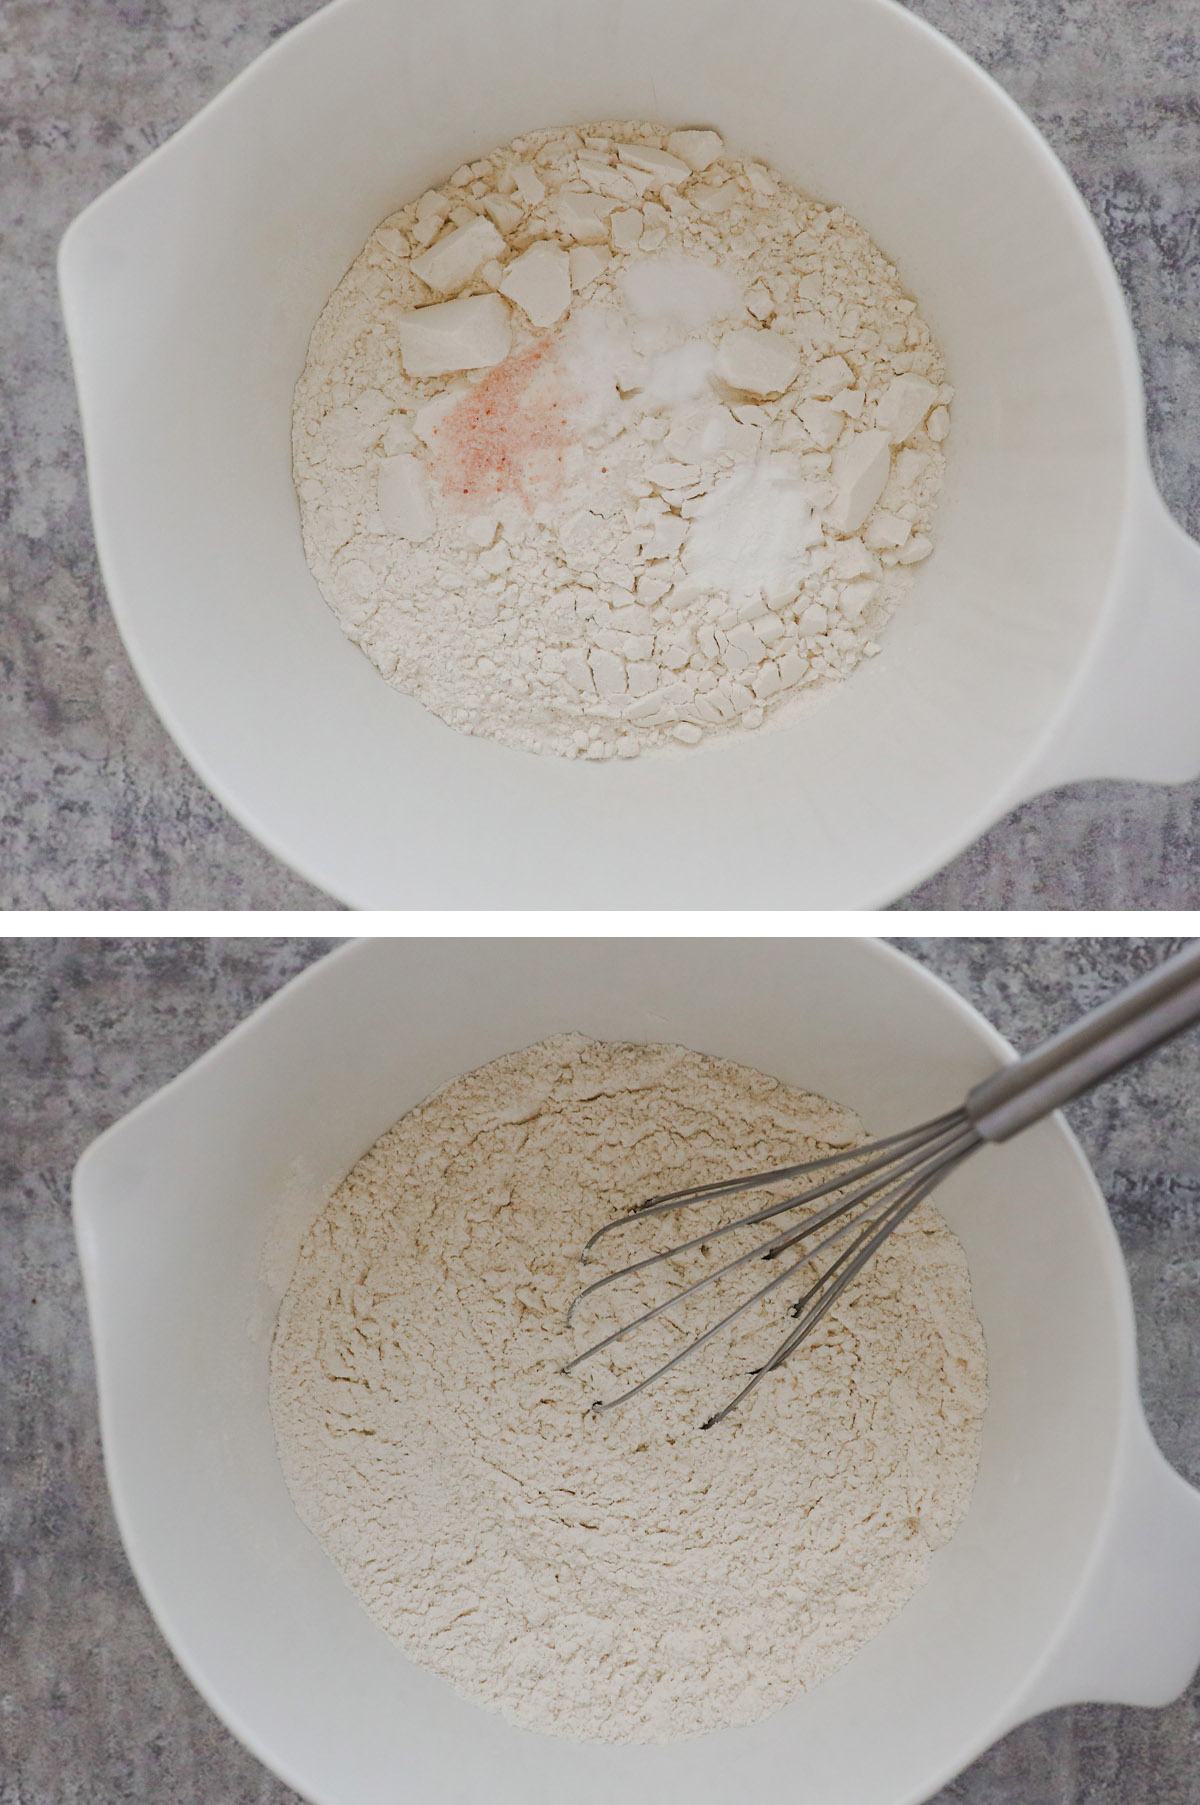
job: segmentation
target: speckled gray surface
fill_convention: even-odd
[[[134,680],[103,597],[89,530],[79,433],[54,289],[53,254],[60,233],[79,208],[180,125],[279,32],[314,9],[303,0],[6,0],[0,51],[0,228],[6,297],[0,349],[0,485],[7,522],[0,557],[0,834],[0,907],[318,907],[320,895],[251,841],[210,796],[172,746]],[[1193,532],[1200,530],[1200,244],[1195,227],[1200,157],[1200,7],[1183,0],[913,0],[913,7],[979,59],[1030,112],[1069,166],[1099,218],[1132,304],[1147,378],[1154,463],[1169,503]],[[920,907],[1188,907],[1200,900],[1200,782],[1171,789],[1094,782],[1027,804],[907,900]]]
[[[284,1805],[294,1798],[229,1736],[185,1680],[157,1634],[122,1555],[104,1486],[85,1313],[68,1217],[72,1163],[94,1135],[181,1069],[330,942],[157,942],[0,942],[0,1042],[8,1050],[0,1144],[0,1805]],[[1130,1269],[1141,1342],[1142,1387],[1152,1426],[1165,1453],[1188,1478],[1200,1484],[1200,1109],[1200,1038],[1197,1032],[1069,1112],[1110,1201]],[[1161,1712],[1096,1706],[1054,1712],[1010,1735],[941,1794],[943,1805],[1189,1805],[1200,1800],[1200,1683]],[[1166,941],[900,941],[900,945],[948,979],[1020,1047],[1028,1046],[1167,953]]]

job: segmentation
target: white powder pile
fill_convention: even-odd
[[[923,1204],[798,1354],[717,1429],[698,1427],[786,1332],[785,1306],[757,1310],[638,1398],[598,1417],[590,1408],[715,1320],[713,1298],[697,1298],[573,1378],[562,1363],[658,1292],[646,1279],[564,1329],[565,1308],[579,1287],[578,1252],[590,1231],[651,1192],[857,1144],[862,1132],[850,1111],[744,1068],[673,1047],[603,1044],[570,1035],[506,1057],[447,1086],[388,1131],[339,1186],[309,1234],[280,1312],[272,1356],[271,1402],[283,1467],[299,1512],[369,1612],[403,1649],[477,1701],[526,1727],[587,1740],[657,1742],[757,1720],[833,1672],[900,1610],[963,1515],[975,1480],[986,1359],[961,1249],[936,1210]]]
[[[536,751],[604,759],[751,727],[822,691],[879,649],[875,639],[929,551],[952,396],[937,347],[893,266],[845,210],[810,200],[761,163],[729,154],[717,133],[614,123],[529,134],[460,170],[380,225],[329,301],[314,331],[294,405],[294,463],[307,559],[340,624],[390,681],[458,728]]]

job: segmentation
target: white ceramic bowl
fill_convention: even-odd
[[[945,1187],[939,1199],[966,1252],[991,1364],[979,1481],[966,1519],[904,1611],[836,1676],[761,1724],[656,1749],[571,1744],[511,1727],[407,1660],[363,1612],[296,1515],[277,1461],[266,1388],[270,1328],[301,1237],[326,1194],[391,1121],[441,1082],[553,1031],[678,1042],[754,1065],[850,1103],[878,1133],[942,1112],[1010,1053],[998,1036],[945,986],[888,947],[864,941],[398,941],[358,942],[313,966],[178,1079],[98,1139],[76,1169],[75,1213],[95,1345],[109,1482],[129,1557],[166,1638],[207,1701],[252,1751],[314,1805],[653,1805],[684,1797],[697,1805],[900,1805],[925,1798],[1011,1726],[1055,1704],[1088,1698],[1163,1703],[1183,1688],[1200,1655],[1200,1497],[1168,1468],[1150,1440],[1140,1408],[1128,1283],[1104,1204],[1071,1132],[1055,1118],[1002,1149],[984,1151]]]
[[[1168,518],[1148,475],[1137,355],[1121,294],[1091,216],[1044,141],[996,85],[939,35],[889,0],[650,0],[563,7],[560,0],[440,0],[437,6],[338,0],[270,49],[180,133],[90,207],[68,230],[59,260],[63,301],[80,394],[97,540],[114,612],[145,688],[181,748],[227,807],[281,858],[349,904],[376,907],[859,907],[887,902],[938,867],[1015,803],[1054,783],[1095,774],[1176,780],[1200,771],[1200,552]],[[680,754],[595,766],[541,757],[459,734],[389,687],[343,636],[304,563],[290,469],[290,401],[314,319],[377,220],[461,162],[531,126],[622,115],[714,124],[819,196],[844,202],[895,259],[942,343],[957,391],[951,472],[935,553],[876,660],[795,725]]]

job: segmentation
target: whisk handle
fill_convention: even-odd
[[[1004,1141],[1200,1021],[1200,941],[1195,941],[1029,1054],[973,1087],[964,1106],[980,1137],[989,1141]]]

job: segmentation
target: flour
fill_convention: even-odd
[[[798,1354],[716,1430],[698,1426],[783,1336],[787,1304],[760,1307],[641,1396],[599,1417],[588,1408],[717,1319],[712,1296],[692,1301],[573,1377],[562,1363],[661,1293],[647,1276],[564,1328],[566,1306],[579,1287],[578,1252],[591,1230],[651,1192],[856,1145],[862,1133],[851,1112],[753,1071],[673,1047],[605,1044],[570,1035],[512,1054],[445,1087],[382,1137],[335,1192],[309,1233],[279,1315],[272,1355],[271,1403],[283,1468],[300,1514],[368,1611],[410,1656],[521,1726],[586,1740],[657,1742],[757,1720],[833,1672],[891,1619],[926,1576],[930,1554],[963,1518],[975,1478],[986,1361],[961,1249],[936,1210],[922,1204]],[[614,1238],[646,1251],[647,1225]]]
[[[728,153],[717,134],[614,123],[531,134],[465,167],[381,224],[330,299],[314,331],[294,407],[294,464],[307,560],[340,624],[387,678],[458,728],[538,752],[602,758],[702,740],[788,716],[878,651],[877,637],[929,552],[952,396],[937,348],[893,266],[844,210],[810,200],[761,163]]]

